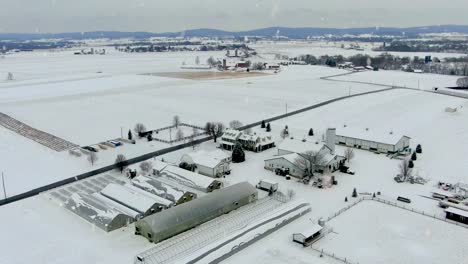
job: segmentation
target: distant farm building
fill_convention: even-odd
[[[185,162],[190,165],[195,165],[197,173],[211,177],[221,177],[229,171],[229,165],[231,161],[231,156],[222,151],[218,149],[210,152],[205,151],[201,151],[184,154],[181,158],[181,162]]]
[[[188,191],[187,188],[182,188],[175,186],[170,185],[152,178],[144,176],[139,176],[132,179],[132,184],[137,187],[141,189],[163,198],[172,202],[176,204],[181,204],[193,200],[198,196],[194,192]]]
[[[275,144],[271,136],[259,133],[248,134],[234,129],[227,129],[221,137],[220,146],[227,150],[232,150],[236,142],[239,142],[245,150],[253,151],[258,152],[275,147]]]
[[[302,167],[296,163],[296,160],[300,159],[300,158],[299,154],[295,153],[290,153],[292,154],[288,154],[280,156],[276,156],[272,158],[268,159],[265,160],[265,168],[273,171],[277,168],[281,168],[288,169],[290,175],[301,178],[305,176],[306,176],[307,172],[305,167]]]
[[[160,161],[157,161],[153,169],[153,173],[158,181],[160,177],[166,183],[170,182],[174,182],[178,184],[192,188],[206,193],[211,192],[217,189],[221,189],[223,186],[222,182],[209,177],[180,168]]]
[[[248,204],[257,200],[258,196],[257,190],[250,184],[246,182],[242,182],[225,188],[221,191],[217,191],[205,196],[196,199],[189,203],[185,203],[159,213],[143,218],[135,223],[135,233],[144,236],[151,242],[159,242],[181,233],[204,223],[238,208]]]
[[[409,147],[410,143],[410,137],[390,131],[391,132],[386,132],[378,131],[366,128],[367,129],[358,129],[347,127],[338,130],[336,137],[336,144],[362,149],[383,153],[388,153],[392,154],[406,151]]]

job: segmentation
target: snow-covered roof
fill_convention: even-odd
[[[207,194],[198,188],[192,187],[182,184],[178,181],[177,181],[173,178],[171,178],[167,177],[163,175],[161,176],[152,176],[150,177],[154,179],[159,182],[160,182],[165,185],[168,185],[174,188],[188,192],[196,194],[197,197],[200,197]]]
[[[165,167],[169,165],[169,164],[162,161],[156,160],[153,165],[153,169],[157,171],[160,171],[164,170]]]
[[[195,152],[189,153],[184,154],[182,158],[180,159],[184,160],[184,156],[189,157],[194,164],[201,165],[210,168],[215,168],[221,163],[228,160],[229,157],[230,156],[221,150],[217,149],[218,150],[210,151],[203,151],[203,150]]]
[[[233,140],[237,140],[241,133],[241,131],[229,128],[227,128],[223,134],[221,138],[224,138]]]
[[[193,223],[192,221],[212,215],[212,211],[217,211],[228,206],[232,206],[232,203],[237,202],[241,199],[254,195],[256,198],[258,194],[257,189],[247,182],[241,182],[222,189],[209,194],[191,201],[149,216],[139,220],[136,224],[137,227],[146,225],[150,227],[153,234],[157,234],[164,231],[176,232],[177,233],[183,232],[186,227],[190,228]],[[180,226],[179,231],[175,231],[174,227]]]
[[[65,204],[66,208],[76,214],[93,224],[108,232],[116,229],[122,227],[124,223],[133,222],[134,218],[115,208],[98,199],[97,198],[87,194],[78,192],[72,194]]]
[[[405,135],[391,131],[383,131],[374,129],[370,129],[351,127],[341,128],[337,129],[336,136],[342,136],[351,138],[360,139],[381,143],[393,145],[397,144],[403,137],[407,137]]]
[[[279,159],[284,159],[288,161],[293,164],[295,164],[295,161],[300,158],[300,155],[296,153],[289,153],[291,154],[282,155],[273,157],[265,160],[265,161]]]
[[[315,142],[307,140],[306,141],[295,139],[285,139],[278,147],[279,150],[282,150],[295,153],[304,153],[308,151],[312,151],[317,152],[321,150],[324,146],[324,144],[320,142],[316,141]]]
[[[107,205],[106,206],[110,207],[111,209],[119,211],[136,219],[140,217],[142,213],[140,213],[114,201],[114,200],[108,198],[99,193],[94,193],[90,195]]]
[[[212,185],[217,181],[209,177],[205,176],[174,166],[166,166],[164,170],[163,170],[161,174],[175,181],[187,186],[195,188],[200,189],[200,188],[205,189],[209,188]]]
[[[334,160],[339,158],[343,159],[345,158],[341,156],[328,153],[326,153],[323,157],[323,164],[326,165],[328,164]]]
[[[468,217],[468,211],[462,210],[457,208],[451,207],[448,208],[444,211],[447,212],[452,213],[454,214],[465,217]]]
[[[186,191],[176,187],[167,184],[152,178],[144,176],[136,176],[132,181],[133,185],[158,196],[164,198],[173,202],[177,203],[182,196],[186,193]]]
[[[307,238],[312,236],[323,229],[323,227],[317,224],[315,224],[313,225],[307,229],[299,233],[300,234]]]
[[[434,189],[432,192],[432,193],[437,194],[439,194],[450,198],[455,196],[455,194],[451,192],[440,189]]]
[[[101,194],[106,197],[124,205],[143,214],[152,208],[157,204],[162,205],[168,207],[172,206],[173,203],[170,201],[149,193],[143,193],[143,191],[129,184],[124,185],[124,186],[116,184],[111,183],[101,190]]]

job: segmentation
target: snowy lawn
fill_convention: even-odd
[[[341,257],[346,257],[350,260],[361,263],[393,263],[397,264],[416,263],[467,263],[467,245],[468,229],[447,223],[421,215],[373,201],[364,201],[327,223],[333,227],[334,232],[329,234],[312,246],[316,248],[323,249],[328,252],[332,252]]]

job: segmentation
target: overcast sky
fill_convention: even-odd
[[[0,32],[76,32],[100,30],[167,32],[198,28],[213,28],[236,31],[275,26],[308,27],[341,27],[395,26],[399,27],[446,24],[459,24],[468,25],[468,0],[307,0],[146,0],[0,0]]]

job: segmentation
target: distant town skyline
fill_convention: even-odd
[[[117,31],[174,32],[198,28],[209,28],[233,31],[241,31],[274,26],[297,27],[325,27],[342,28],[365,27],[405,27],[450,24],[468,25],[468,17],[465,12],[468,8],[468,0],[458,0],[443,1],[435,0],[394,0],[390,2],[381,0],[355,0],[351,1],[335,0],[322,1],[318,0],[242,0],[232,1],[208,0],[174,0],[168,1],[152,0],[80,0],[5,0],[0,11],[0,33],[49,33],[94,31],[98,30]]]

